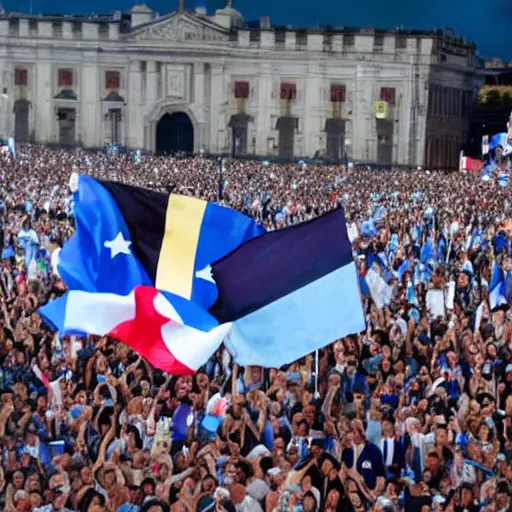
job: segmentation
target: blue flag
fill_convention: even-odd
[[[504,305],[508,303],[506,289],[506,283],[503,272],[499,265],[494,261],[493,267],[493,271],[491,281],[489,288],[489,295],[490,309],[492,310],[500,306]]]
[[[134,253],[131,234],[117,205],[108,191],[97,181],[83,174],[79,179],[79,186],[75,198],[76,231],[69,241],[65,243],[60,253],[58,267],[59,274],[69,289],[93,292],[104,292],[127,295],[138,285],[152,286],[150,278]]]

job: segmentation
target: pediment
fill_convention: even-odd
[[[206,19],[185,13],[186,14],[172,14],[169,16],[152,22],[144,26],[136,28],[130,35],[138,41],[153,41],[157,40],[161,41],[182,42],[217,41],[228,41],[229,37],[228,33],[225,29]]]

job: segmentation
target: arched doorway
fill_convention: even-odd
[[[167,154],[180,152],[189,153],[194,153],[194,128],[191,120],[187,114],[182,112],[170,114],[165,113],[157,124],[156,133],[156,152],[162,154]]]

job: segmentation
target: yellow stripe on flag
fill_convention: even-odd
[[[194,274],[196,252],[204,214],[207,205],[206,201],[186,196],[176,195],[170,195],[166,212],[165,231],[159,256],[156,274],[156,288],[170,292],[187,299],[191,299]]]

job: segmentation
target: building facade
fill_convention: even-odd
[[[238,155],[265,155],[287,159],[316,156],[393,165],[455,166],[468,121],[468,104],[473,93],[475,47],[432,33],[381,32],[371,29],[333,28],[318,30],[271,27],[268,18],[263,18],[258,28],[248,28],[239,12],[231,8],[229,3],[212,16],[184,10],[182,6],[167,16],[158,16],[144,5],[135,6],[129,14],[93,18],[29,16],[6,14],[0,18],[0,71],[2,91],[0,99],[0,129],[3,137],[15,136],[17,140],[94,147],[114,144],[151,151],[176,150]]]

